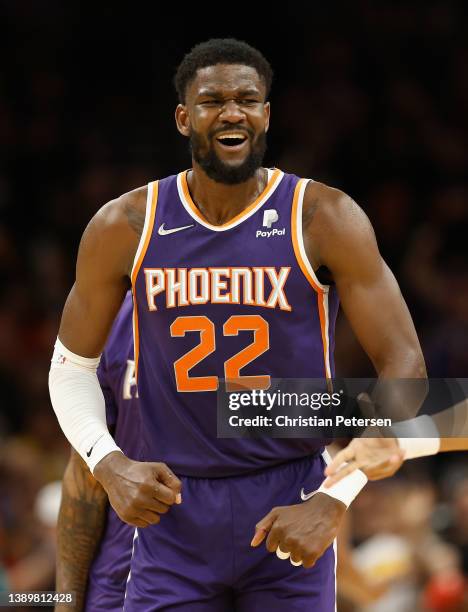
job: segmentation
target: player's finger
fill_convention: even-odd
[[[266,541],[266,547],[269,552],[275,552],[280,544],[280,535],[279,530],[273,527],[268,534]],[[290,552],[284,550],[283,552]],[[284,544],[282,548],[284,549]]]
[[[181,495],[175,493],[174,490],[168,487],[160,482],[156,482],[153,488],[153,498],[168,505],[172,505],[175,503],[181,503],[177,501],[177,495]]]
[[[312,568],[315,564],[316,561],[315,556],[311,556],[304,558],[302,562],[302,566],[306,569],[308,569]]]
[[[264,540],[268,533],[269,532],[262,528],[256,528],[255,533],[250,543],[251,547],[255,547],[262,543],[263,539]]]
[[[265,538],[271,529],[276,519],[277,515],[276,509],[272,509],[269,513],[258,522],[255,527],[255,533],[253,537],[251,542],[251,546],[254,547],[258,546]]]
[[[170,508],[170,505],[168,505],[154,498],[153,498],[150,503],[147,509],[153,512],[155,512],[159,514],[164,514],[168,512]]]
[[[132,517],[129,521],[130,524],[139,528],[145,528],[151,525],[160,523],[160,516],[156,513],[149,510],[142,510],[136,515]]]
[[[174,474],[166,464],[158,463],[160,464],[155,464],[156,468],[157,476],[157,480],[161,482],[166,485],[169,489],[173,490],[175,494],[175,503],[179,504],[182,502],[181,491],[182,487],[182,483],[178,477]]]
[[[279,547],[281,546],[277,546],[276,549],[276,554],[279,559],[284,560],[288,559],[290,556],[290,552],[286,551],[284,551]]]
[[[326,467],[325,471],[325,475],[330,476],[336,473],[342,466],[342,464],[351,460],[354,459],[354,450],[349,444],[346,448],[338,452],[335,456],[330,464]]]
[[[302,559],[298,556],[291,554],[290,559],[290,561],[292,565],[297,567],[302,565]]]
[[[153,511],[149,510],[144,510],[140,512],[138,518],[141,520],[146,521],[149,525],[158,524],[160,524],[159,523],[161,519],[159,514]]]
[[[344,478],[344,477],[353,472],[361,466],[355,461],[351,461],[342,466],[337,472],[327,478],[324,482],[324,487],[327,488],[338,482]]]
[[[368,476],[369,480],[379,480],[385,478],[391,477],[395,473],[402,463],[398,456],[399,455],[395,455],[372,465],[368,470],[365,470]]]
[[[133,526],[140,528],[145,528],[150,525],[149,524],[148,522],[141,520],[135,517],[135,518],[130,519],[129,525],[130,524]]]

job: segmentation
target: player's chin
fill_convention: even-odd
[[[246,157],[241,159],[226,159],[228,160],[222,159],[221,161],[225,168],[229,170],[234,170],[243,167],[246,161]]]

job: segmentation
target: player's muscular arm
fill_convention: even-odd
[[[75,283],[67,299],[62,316],[59,333],[60,341],[72,352],[84,357],[96,357],[101,353],[112,323],[119,309],[129,285],[129,277],[144,223],[146,198],[146,188],[142,188],[124,195],[105,205],[93,218],[84,232],[80,245],[77,262]]]
[[[315,271],[322,266],[327,268],[336,284],[343,308],[359,341],[369,356],[381,378],[412,378],[425,377],[425,366],[415,329],[395,278],[380,256],[372,227],[362,210],[346,194],[318,183],[309,183],[305,193],[303,219],[303,234],[306,253]],[[346,508],[344,502],[319,492],[309,500],[299,505],[275,508],[257,524],[252,546],[258,546],[266,536],[266,547],[272,552],[278,548],[284,553],[289,553],[292,561],[310,568],[334,540]],[[407,418],[412,415],[405,399],[399,396],[397,402],[392,401],[395,417]],[[424,385],[418,398],[411,397],[417,411],[424,396]]]
[[[109,331],[129,286],[129,277],[141,235],[146,209],[146,187],[126,194],[104,206],[91,221],[84,234],[79,249],[75,283],[68,297],[63,313],[59,332],[60,350],[53,360],[49,378],[51,398],[61,426],[71,443],[88,464],[108,495],[109,501],[121,520],[139,527],[159,522],[161,514],[166,512],[173,503],[180,501],[180,482],[167,466],[161,463],[148,463],[132,461],[121,453],[108,433],[105,418],[104,399],[96,376],[97,358],[102,351]]]
[[[77,612],[83,610],[89,568],[102,535],[105,522],[107,502],[107,495],[102,487],[91,474],[87,466],[78,454],[73,449],[62,482],[62,498],[57,526],[57,555],[56,590],[62,592],[76,592],[76,605],[73,609]],[[58,604],[55,609],[59,611],[71,610],[69,606]]]
[[[342,192],[319,183],[310,183],[306,190],[304,204],[304,239],[306,251],[314,269],[324,266],[329,270],[337,287],[343,309],[360,343],[372,361],[380,377],[391,378],[417,378],[426,376],[424,360],[412,320],[395,278],[380,255],[373,230],[367,217],[357,204]]]

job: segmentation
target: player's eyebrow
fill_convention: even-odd
[[[214,97],[212,98],[220,97],[220,92],[215,90],[207,89],[201,89],[198,93],[197,97]]]
[[[207,89],[201,89],[198,93],[197,97],[205,97],[220,98],[224,96],[220,90]],[[241,89],[234,94],[237,96],[261,96],[259,90],[255,89]]]

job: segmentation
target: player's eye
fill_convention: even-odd
[[[212,107],[213,108],[217,107],[222,104],[222,101],[213,99],[209,100],[207,100],[200,102],[200,106],[201,105],[204,107],[208,107],[208,108]]]

